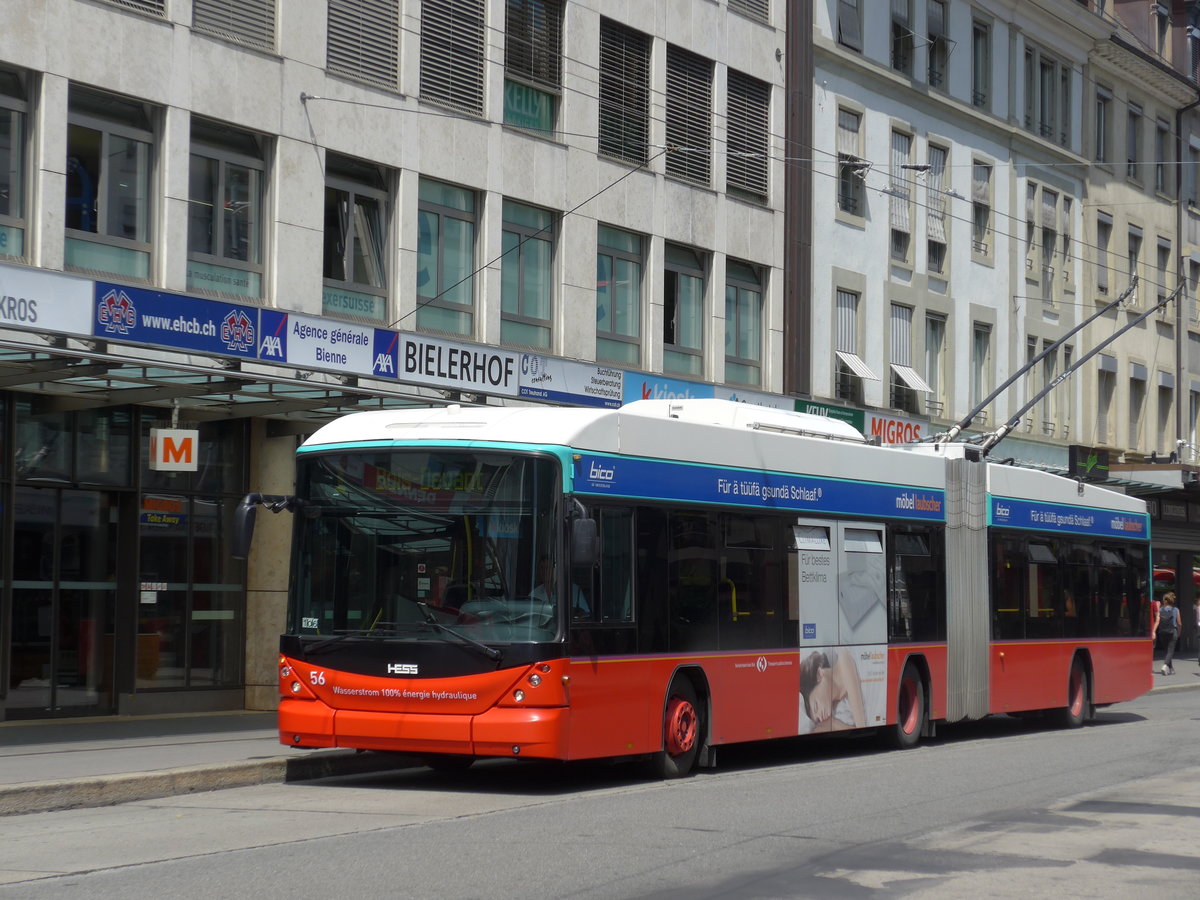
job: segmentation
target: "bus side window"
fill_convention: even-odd
[[[603,509],[600,516],[601,556],[598,572],[598,598],[599,620],[606,622],[631,622],[633,618],[633,522],[632,511],[628,509]]]

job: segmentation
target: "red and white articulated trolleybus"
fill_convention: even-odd
[[[299,450],[296,496],[245,498],[238,532],[245,547],[257,505],[293,510],[295,527],[287,633],[280,638],[280,741],[300,748],[345,747],[418,754],[436,766],[462,765],[481,756],[569,760],[645,756],[665,778],[713,763],[718,745],[846,729],[881,729],[900,747],[912,746],[937,724],[1003,713],[1045,711],[1076,727],[1098,706],[1135,698],[1151,687],[1151,646],[1145,635],[1149,521],[1142,501],[1047,473],[989,463],[969,443],[871,447],[854,428],[832,420],[717,400],[648,400],[611,410],[554,408],[445,408],[350,415],[319,430]]]

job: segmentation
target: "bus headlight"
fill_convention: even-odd
[[[517,689],[514,693],[514,698],[518,703],[524,701],[525,697],[525,693],[522,689]]]
[[[531,686],[536,687],[541,684],[541,678],[538,674],[534,673],[529,677],[528,681]]]
[[[293,681],[291,685],[291,689],[292,693],[297,694],[301,692],[302,688],[301,684],[297,681]]]

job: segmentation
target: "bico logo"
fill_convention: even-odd
[[[589,477],[595,481],[606,481],[611,482],[615,480],[615,468],[602,466],[594,461],[590,464]]]
[[[393,663],[387,665],[387,673],[390,675],[418,675],[418,665],[411,663]]]

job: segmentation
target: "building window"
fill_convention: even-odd
[[[932,144],[928,145],[928,167],[926,175],[927,191],[927,237],[927,267],[929,272],[940,274],[946,271],[948,236],[946,209],[946,169],[948,152],[946,148]]]
[[[1094,158],[1096,162],[1106,164],[1111,162],[1110,133],[1111,127],[1111,113],[1113,100],[1111,92],[1106,89],[1097,87],[1096,91],[1094,145]]]
[[[905,262],[909,260],[911,237],[911,194],[909,184],[910,175],[912,135],[894,131],[891,140],[891,166],[888,192],[889,200],[891,243],[891,258],[896,261]]]
[[[932,388],[912,366],[912,330],[913,308],[899,304],[892,304],[890,316],[891,323],[891,403],[894,408],[915,414],[924,414],[923,397],[932,393]]]
[[[1040,273],[1044,303],[1052,304],[1056,302],[1056,256],[1058,244],[1059,195],[1055,192],[1042,187],[1041,220],[1041,269]]]
[[[972,408],[979,407],[991,391],[991,342],[992,330],[990,324],[974,323],[972,339],[970,392]],[[979,424],[986,424],[986,411],[982,410],[976,415],[975,422]]]
[[[725,311],[725,382],[757,387],[762,385],[762,319],[763,297],[762,281],[757,268],[735,260],[728,260],[726,270]]]
[[[987,23],[976,20],[973,24],[972,33],[972,104],[978,108],[988,108],[991,90],[991,30]]]
[[[1168,436],[1172,433],[1173,423],[1174,395],[1174,377],[1170,372],[1158,372],[1159,384],[1157,391],[1157,426],[1155,434],[1157,441],[1157,446],[1151,448],[1159,451],[1164,457],[1170,452],[1174,452],[1176,448],[1173,442],[1169,442],[1171,450],[1167,450]]]
[[[1187,75],[1194,83],[1200,80],[1200,8],[1193,6],[1188,10],[1187,43],[1188,53],[1187,66]]]
[[[554,276],[554,215],[549,211],[506,200],[503,204],[502,256],[501,261],[501,340],[503,344],[549,350],[551,342],[551,322]]]
[[[914,42],[911,27],[912,13],[911,6],[912,0],[891,0],[891,68],[911,77],[912,71]]]
[[[1155,39],[1155,51],[1161,57],[1166,56],[1167,50],[1167,40],[1170,22],[1170,12],[1165,2],[1156,2],[1152,4]]]
[[[264,184],[263,139],[256,135],[194,117],[191,123],[191,148],[189,180],[188,254],[187,289],[211,291],[241,297],[262,298],[262,263]]]
[[[665,254],[663,346],[664,350],[663,372],[691,376],[701,376],[703,372],[703,361],[705,268],[700,254],[688,248],[667,244]]]
[[[1041,382],[1038,386],[1039,390],[1043,395],[1041,403],[1042,411],[1041,433],[1050,437],[1055,434],[1058,412],[1057,391],[1051,388],[1057,373],[1057,367],[1058,361],[1056,352],[1047,352],[1054,342],[1048,340],[1042,340],[1042,351],[1044,355],[1041,362]]]
[[[151,219],[150,183],[152,166],[153,130],[150,108],[144,104],[72,85],[69,94],[66,173],[65,262],[68,269],[149,280],[151,269],[150,223]]]
[[[946,396],[943,372],[946,336],[946,316],[930,313],[926,318],[925,341],[925,380],[930,389],[926,399],[927,412],[933,416],[941,416],[945,409]]]
[[[991,255],[991,237],[992,165],[984,163],[974,162],[972,168],[972,252],[979,256],[987,257]]]
[[[165,12],[166,0],[101,0],[112,5],[139,12],[159,18],[165,18]]]
[[[1127,448],[1136,449],[1141,446],[1141,429],[1147,391],[1145,368],[1136,364],[1132,366],[1134,371],[1129,380],[1129,398]]]
[[[1027,44],[1025,52],[1025,126],[1029,130],[1063,146],[1068,146],[1070,141],[1070,98],[1072,71],[1069,65],[1059,60],[1034,44]]]
[[[944,87],[948,59],[950,48],[947,36],[947,5],[945,0],[929,0],[927,10],[928,52],[928,80],[930,85],[936,87]]]
[[[375,322],[387,322],[386,230],[388,199],[387,180],[379,167],[329,153],[326,160],[323,274],[323,312],[329,315],[353,317]]]
[[[27,121],[26,83],[24,77],[14,72],[0,69],[0,257],[23,258],[25,254],[25,241],[26,217],[25,202],[27,175],[26,163]]]
[[[1156,121],[1155,142],[1155,189],[1158,194],[1170,194],[1172,183],[1170,177],[1171,168],[1170,163],[1170,125],[1164,120],[1160,119]]]
[[[711,175],[712,71],[712,64],[709,60],[674,46],[667,47],[665,130],[668,152],[665,165],[667,174],[708,186]]]
[[[1169,293],[1171,273],[1171,243],[1169,239],[1159,238],[1157,245],[1156,295],[1159,303],[1165,302]]]
[[[1111,430],[1112,412],[1116,389],[1116,377],[1114,372],[1101,368],[1097,374],[1097,399],[1096,432],[1095,439],[1098,444],[1105,445],[1113,443]],[[1105,364],[1106,357],[1101,355],[1101,367]],[[1115,361],[1110,357],[1106,358],[1112,361],[1111,365],[1115,368]]]
[[[554,131],[562,84],[562,40],[563,0],[508,0],[506,8],[504,110],[505,123],[544,132]]]
[[[644,263],[643,239],[640,235],[599,224],[597,242],[597,361],[639,367],[641,363],[641,286]]]
[[[845,47],[860,52],[862,51],[862,24],[860,4],[861,0],[838,0],[837,7],[837,28],[838,42]]]
[[[1140,269],[1142,242],[1142,230],[1136,226],[1131,226],[1128,233],[1127,242],[1127,275],[1130,283],[1136,278],[1140,281]],[[1144,291],[1136,289],[1129,299],[1130,305],[1136,305],[1140,294],[1144,295]]]
[[[395,90],[399,79],[399,43],[400,21],[399,0],[328,0],[327,67],[329,71],[348,76]]]
[[[421,179],[419,185],[417,287],[418,306],[416,320],[418,329],[470,337],[474,330],[474,263],[477,226],[476,195],[468,190],[428,179]]]
[[[599,153],[643,166],[648,161],[650,40],[646,35],[626,28],[608,19],[602,19],[600,33],[600,64],[598,78],[599,108]]]
[[[1127,150],[1127,169],[1126,174],[1129,179],[1140,180],[1140,174],[1139,169],[1142,120],[1142,108],[1134,104],[1129,104],[1127,114],[1126,140]]]
[[[838,113],[838,163],[839,167],[838,190],[838,209],[853,216],[863,216],[864,178],[866,164],[861,160],[860,137],[860,129],[862,118],[858,113],[839,108]]]
[[[862,405],[864,395],[863,380],[879,381],[878,377],[859,355],[859,309],[860,295],[856,292],[840,289],[836,293],[835,380],[835,398]]]
[[[267,51],[273,51],[275,47],[276,0],[193,0],[193,29],[213,35],[232,42]]]
[[[1096,270],[1096,285],[1098,293],[1105,294],[1109,293],[1109,254],[1112,232],[1112,216],[1100,211],[1097,216],[1097,247]]]
[[[422,99],[478,115],[483,113],[485,37],[484,0],[421,0],[420,60],[420,94]]]
[[[770,85],[731,69],[727,72],[727,149],[726,182],[728,191],[761,202],[766,202],[768,198],[769,121]]]

